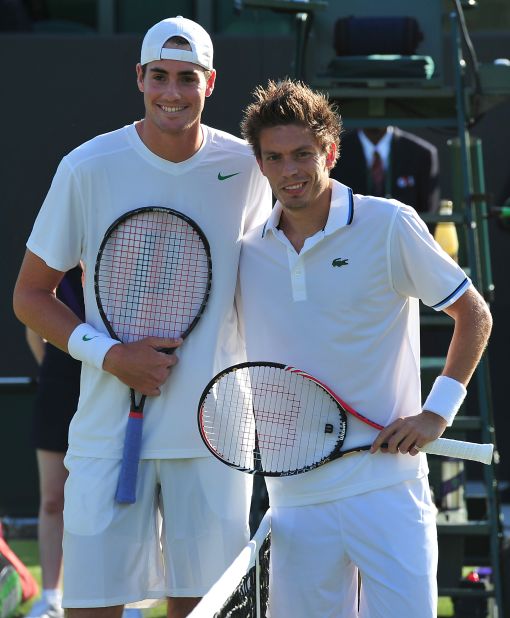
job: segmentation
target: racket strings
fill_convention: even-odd
[[[265,381],[252,385],[252,394],[254,401],[254,407],[253,411],[257,425],[262,428],[257,431],[259,445],[260,449],[275,450],[285,447],[294,447],[296,440],[296,422],[300,409],[300,403],[293,392],[288,391],[282,384],[275,384]],[[283,408],[277,408],[277,402],[284,396],[287,400],[288,405]]]
[[[102,307],[110,324],[118,338],[124,342],[134,341],[147,336],[177,337],[186,332],[199,314],[207,296],[210,283],[210,263],[208,254],[200,235],[188,222],[173,214],[155,211],[146,211],[124,220],[111,234],[104,246],[97,274],[97,285]]]
[[[327,423],[339,425],[338,407],[325,392],[312,381],[278,367],[266,366],[248,366],[223,375],[210,391],[202,407],[202,419],[203,429],[212,448],[224,459],[245,470],[262,470],[275,473],[309,466],[329,453],[337,441],[338,433],[325,433]]]

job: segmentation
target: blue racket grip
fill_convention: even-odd
[[[136,502],[136,492],[137,476],[141,450],[143,419],[143,414],[136,411],[129,414],[123,452],[123,456],[115,498],[116,502],[122,504],[131,504]]]

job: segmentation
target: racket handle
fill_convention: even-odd
[[[115,496],[115,501],[120,504],[131,504],[136,502],[136,491],[137,477],[141,448],[143,420],[143,415],[139,414],[130,414],[127,425],[123,451],[123,455],[117,488]]]
[[[490,464],[493,457],[494,444],[481,444],[443,438],[429,442],[418,450],[431,454],[451,457],[476,461],[486,464]]]

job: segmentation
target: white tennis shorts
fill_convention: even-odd
[[[248,517],[251,492],[251,480],[249,476],[229,468],[212,457],[168,460],[142,460],[139,466],[136,504],[120,505],[113,501],[121,463],[116,460],[86,458],[67,455],[64,462],[70,474],[65,486],[64,529],[64,607],[103,607],[143,601],[172,597],[202,597],[249,541]]]
[[[299,507],[271,507],[270,617],[278,618],[437,618],[437,556],[436,510],[431,500],[427,477],[331,502]],[[362,580],[359,613],[357,608],[358,568]]]

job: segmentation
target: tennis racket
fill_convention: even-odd
[[[208,449],[221,461],[241,471],[261,476],[287,476],[305,472],[353,452],[369,450],[371,445],[342,449],[347,429],[347,414],[351,415],[379,430],[384,428],[357,412],[342,400],[325,385],[307,373],[293,367],[271,362],[248,362],[229,367],[214,377],[205,388],[199,403],[198,422],[201,436]],[[472,443],[440,438],[430,442],[420,449],[428,453],[478,461],[487,464],[492,461],[493,445]]]
[[[115,221],[106,232],[98,253],[95,269],[95,293],[100,314],[110,335],[125,344],[147,337],[186,338],[196,325],[205,308],[211,288],[212,266],[209,243],[201,229],[192,219],[172,209],[160,207],[145,207],[128,212]],[[134,389],[131,389],[131,408],[128,419],[120,473],[115,498],[118,503],[134,503],[136,499],[136,481],[141,449],[143,414],[146,396],[142,395],[137,404]],[[171,353],[171,349],[162,351]]]

